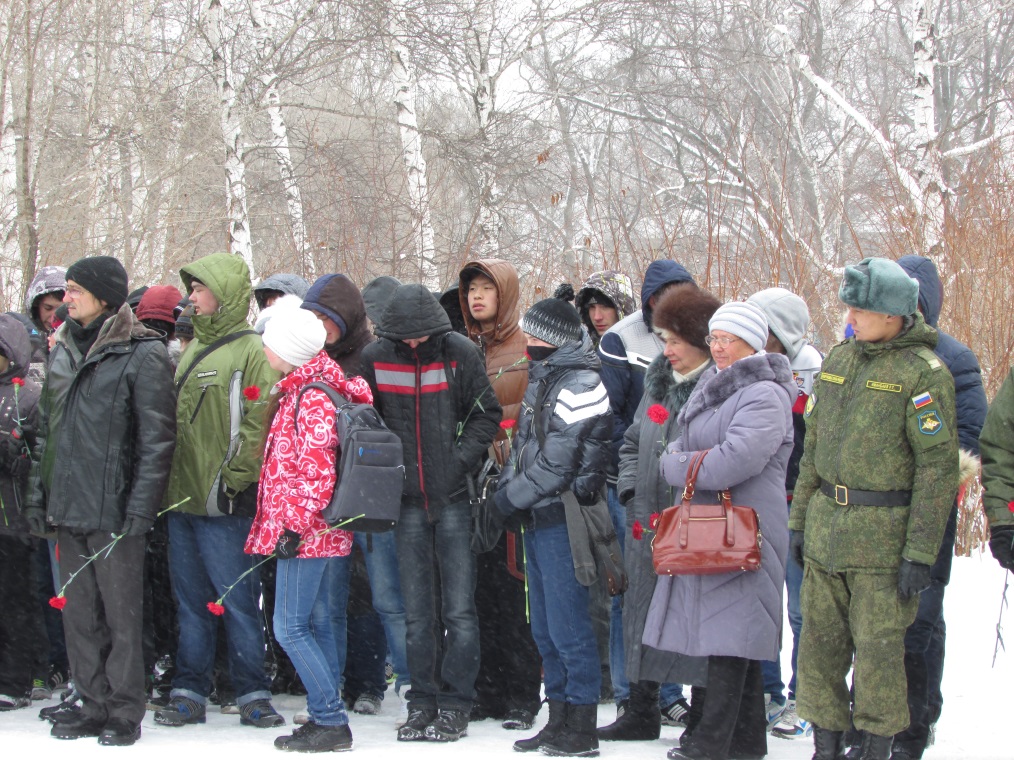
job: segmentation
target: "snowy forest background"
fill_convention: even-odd
[[[18,309],[36,268],[97,253],[119,257],[135,285],[177,281],[177,268],[203,254],[226,249],[246,258],[257,277],[279,271],[347,273],[361,285],[381,273],[446,288],[468,257],[502,257],[518,266],[526,304],[604,267],[639,275],[653,258],[677,258],[722,299],[741,298],[762,287],[782,284],[809,299],[817,345],[827,348],[841,327],[835,296],[842,266],[868,255],[926,254],[934,257],[947,283],[943,327],[977,351],[992,395],[1010,365],[1014,335],[1014,159],[1014,1],[994,0],[133,0],[6,0],[0,7],[0,274],[4,307]]]

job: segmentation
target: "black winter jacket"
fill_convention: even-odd
[[[160,507],[171,464],[176,435],[173,373],[161,335],[139,323],[126,303],[103,324],[95,341],[84,358],[76,348],[65,323],[58,330],[39,406],[37,462],[32,468],[28,506],[46,510],[48,524],[83,530],[120,531],[128,514],[154,519]]]
[[[529,380],[509,459],[500,477],[495,498],[497,508],[506,515],[516,510],[532,510],[536,526],[563,521],[565,517],[560,494],[571,489],[582,505],[592,504],[600,498],[611,456],[613,418],[606,389],[599,376],[599,361],[589,338],[585,336],[583,342],[568,343],[558,349],[546,360],[529,362]],[[535,407],[541,403],[541,428],[545,436],[541,444],[535,426]]]
[[[422,285],[402,285],[397,289],[376,330],[381,339],[362,349],[362,373],[373,391],[374,405],[388,426],[402,441],[406,473],[402,507],[426,508],[430,522],[439,519],[440,508],[465,497],[465,474],[478,466],[497,433],[502,412],[489,381],[482,356],[477,347],[465,337],[451,331],[448,317],[434,297]],[[401,339],[429,336],[414,349]]]
[[[41,389],[38,383],[27,378],[33,352],[28,333],[23,323],[12,315],[0,315],[0,353],[9,359],[10,365],[0,376],[0,534],[28,534],[29,526],[22,516],[23,501],[27,483],[26,471],[20,465],[27,465],[29,452],[34,443],[34,431],[37,425],[36,412]],[[23,385],[16,389],[14,380],[24,381]],[[22,460],[15,465],[15,458]],[[17,437],[11,438],[17,429]]]

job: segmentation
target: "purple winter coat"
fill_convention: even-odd
[[[730,487],[733,504],[755,508],[762,535],[762,562],[759,571],[699,576],[661,576],[655,588],[644,630],[643,643],[654,648],[695,656],[733,656],[756,660],[773,660],[778,653],[783,612],[783,590],[788,543],[787,508],[785,485],[786,468],[793,445],[792,403],[798,393],[788,361],[784,355],[763,353],[738,360],[720,373],[715,366],[707,370],[677,419],[683,432],[660,459],[661,475],[678,490],[685,485],[687,469],[695,451],[710,450],[699,472],[694,502],[715,503],[717,489]]]

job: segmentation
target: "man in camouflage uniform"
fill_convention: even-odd
[[[804,567],[802,594],[803,625],[798,654],[798,714],[814,724],[815,760],[835,760],[839,755],[843,733],[850,725],[850,694],[845,678],[854,665],[854,723],[862,733],[861,760],[888,760],[894,735],[908,726],[907,686],[904,665],[904,635],[916,616],[919,592],[927,587],[957,486],[958,460],[953,379],[933,351],[938,336],[917,311],[918,286],[894,261],[872,258],[847,268],[838,296],[849,307],[848,320],[856,335],[830,351],[806,407],[807,434],[790,518],[791,550]]]
[[[983,500],[990,527],[990,546],[992,554],[1001,566],[1008,570],[1014,570],[1014,368],[1012,368],[989,409],[979,440],[982,463],[982,481],[985,491]]]

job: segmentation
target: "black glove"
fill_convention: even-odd
[[[29,507],[24,510],[22,514],[29,526],[31,531],[34,535],[41,536],[47,532],[46,519],[46,514],[44,509],[34,508]]]
[[[804,563],[804,531],[800,530],[790,530],[790,538],[789,557],[802,567]]]
[[[32,461],[26,456],[18,456],[10,461],[8,468],[12,478],[17,483],[23,482],[27,478],[31,468]]]
[[[628,502],[634,497],[635,493],[635,489],[626,489],[618,493],[618,499],[621,506],[627,506]]]
[[[154,520],[147,517],[136,515],[127,515],[120,534],[132,537],[145,535],[153,526]]]
[[[296,557],[299,546],[302,540],[300,534],[286,528],[276,543],[275,554],[278,559],[292,559]]]
[[[907,601],[916,596],[930,586],[931,578],[931,567],[927,564],[915,562],[902,558],[898,576],[898,594],[902,601]]]
[[[1008,570],[1014,570],[1014,525],[991,526],[990,550],[1000,566]]]

